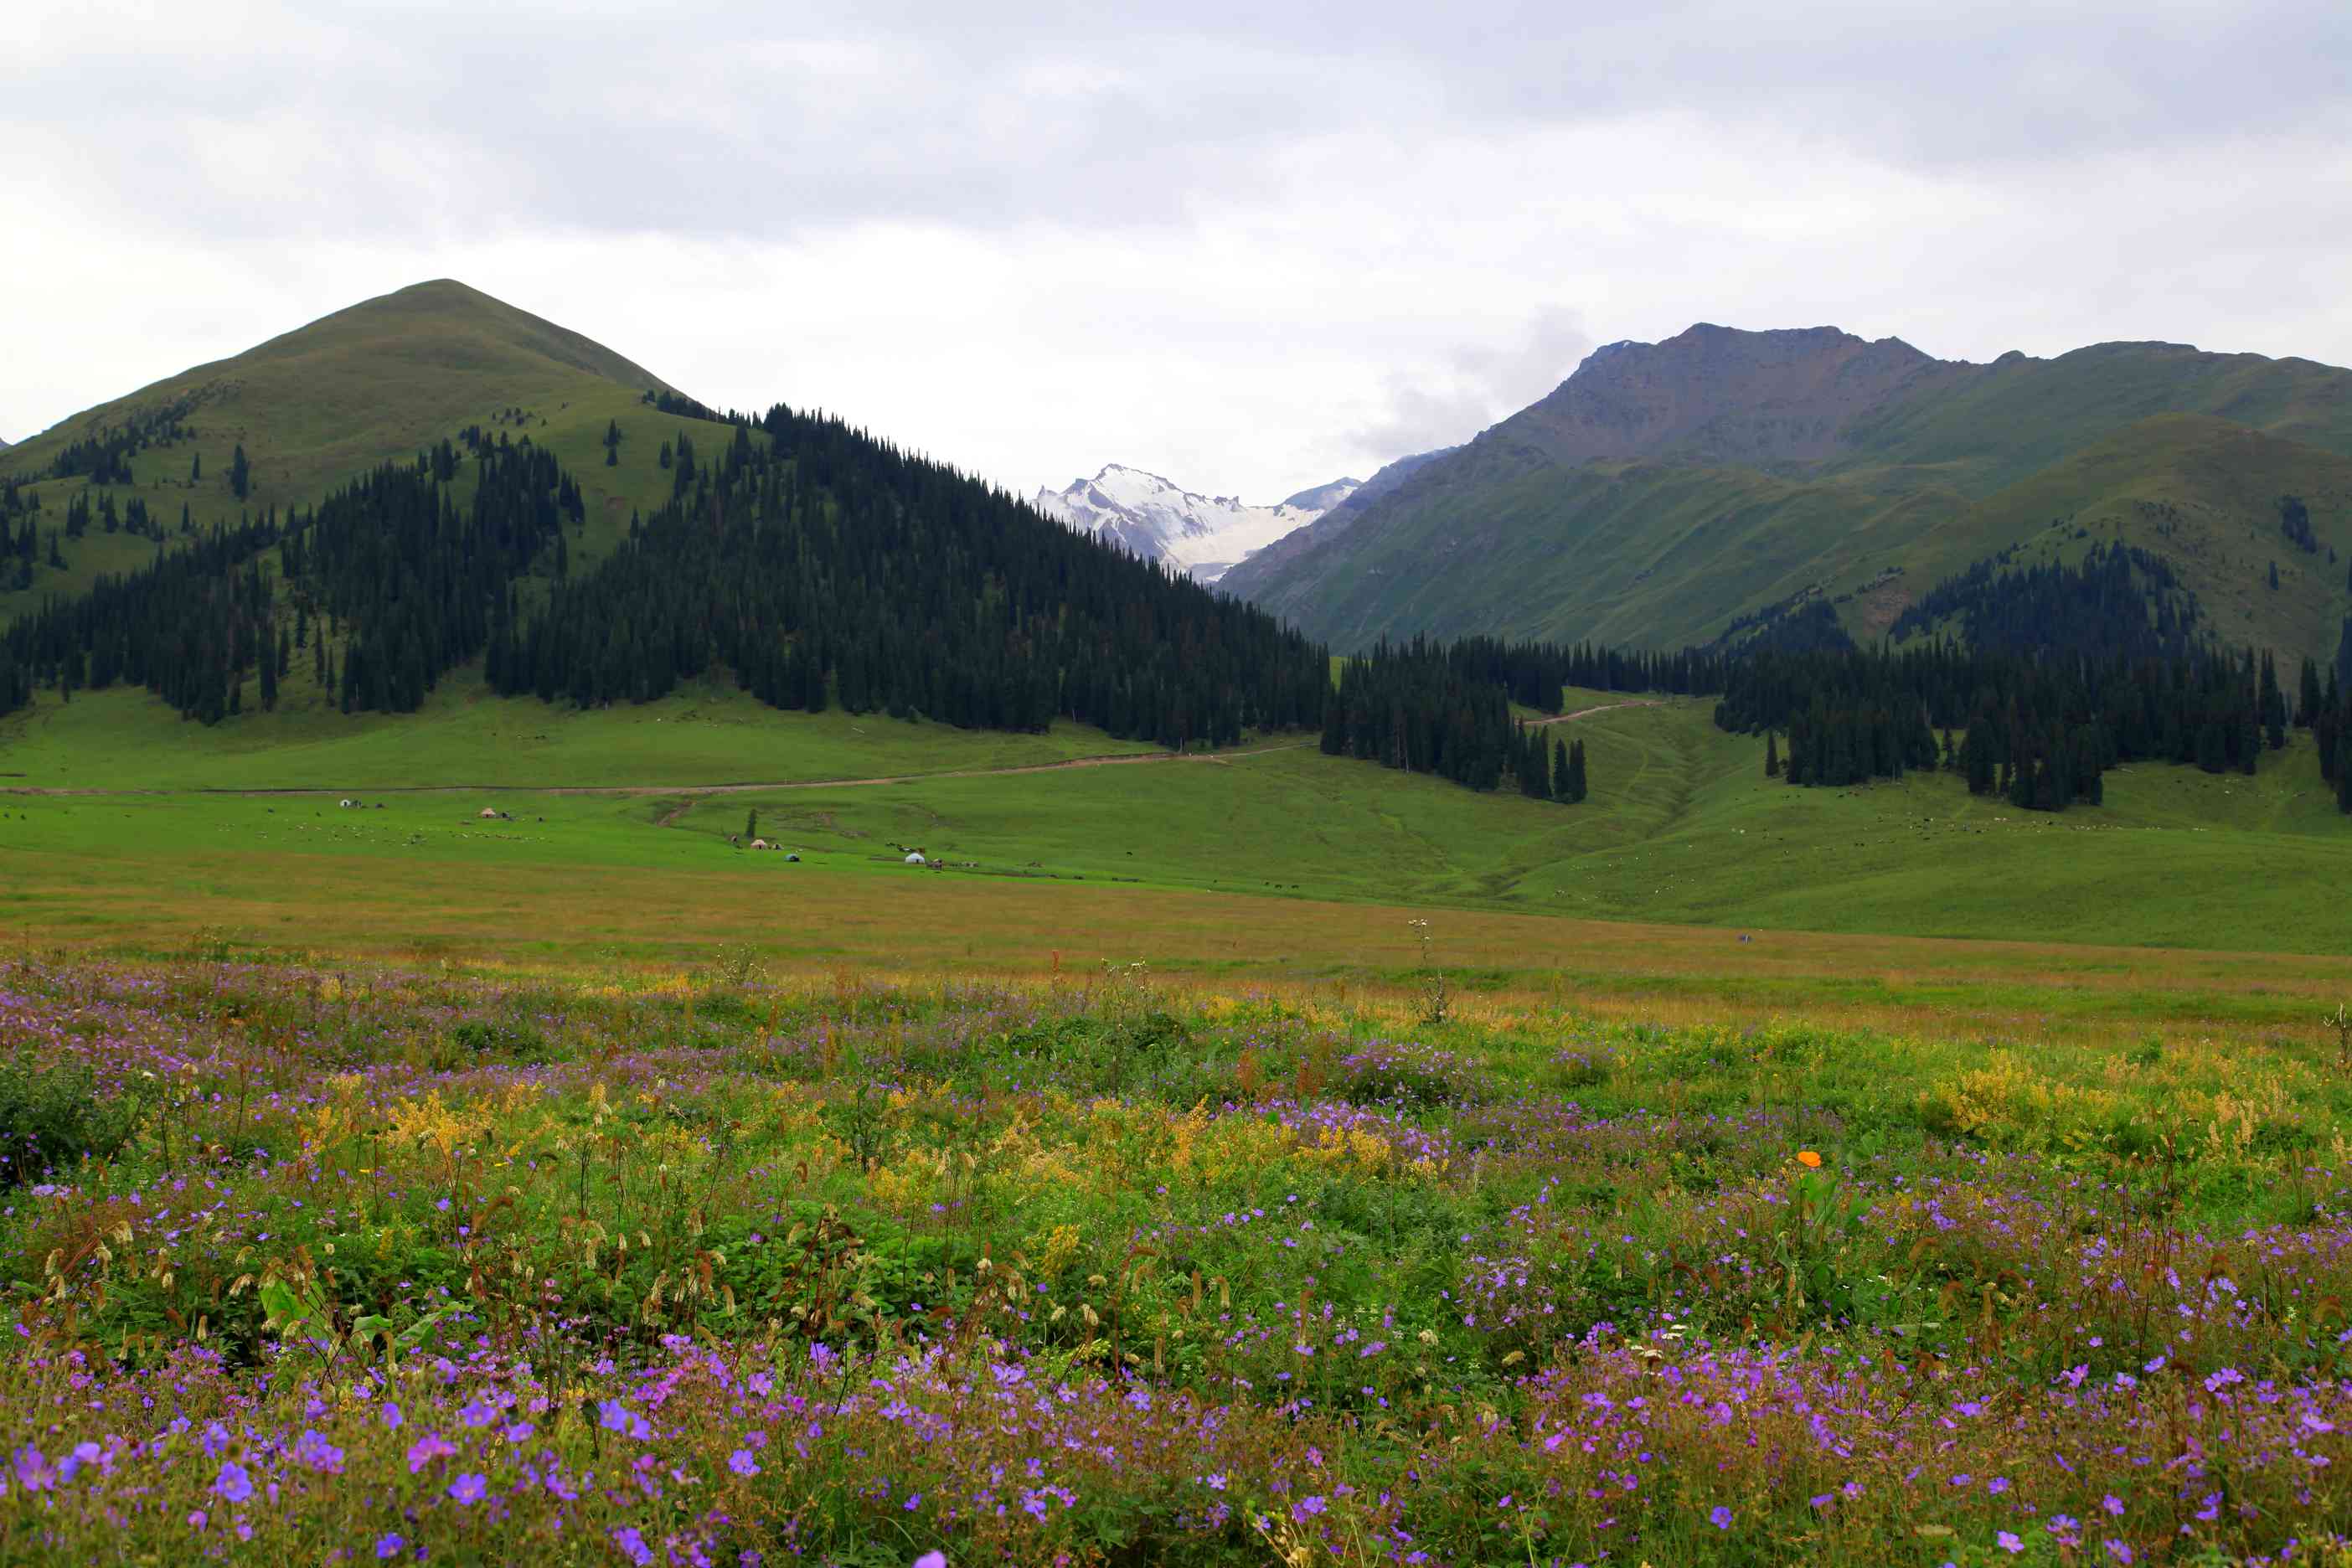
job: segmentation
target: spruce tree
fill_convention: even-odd
[[[745,825],[742,834],[744,840],[748,843],[758,837],[758,813],[755,806],[748,812]]]
[[[1542,799],[1549,795],[1549,770],[1546,764],[1547,757],[1538,734],[1529,731],[1522,722],[1518,727],[1514,742],[1513,770],[1518,781],[1521,793],[1528,798]]]
[[[1564,803],[1572,803],[1572,779],[1568,744],[1565,741],[1556,739],[1553,750],[1552,782],[1551,795],[1554,800]]]
[[[1780,773],[1780,763],[1775,732],[1768,730],[1764,768],[1765,777],[1777,778]]]
[[[234,448],[228,479],[229,487],[234,496],[241,500],[247,497],[250,489],[250,466],[243,447],[239,443]]]
[[[2266,731],[2268,743],[2272,749],[2281,749],[2284,746],[2287,714],[2283,692],[2278,680],[2274,657],[2266,649],[2261,657],[2258,698],[2258,716]]]
[[[200,482],[202,479],[202,466],[201,452],[192,455],[192,464],[189,483],[193,486]]]
[[[1580,804],[1587,798],[1589,788],[1585,745],[1582,740],[1579,739],[1570,745],[1569,765],[1570,784],[1568,797],[1570,804]]]

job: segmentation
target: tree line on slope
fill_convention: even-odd
[[[28,701],[35,679],[60,692],[131,680],[207,723],[241,710],[247,678],[259,673],[268,707],[314,616],[323,620],[312,672],[347,711],[414,711],[446,671],[479,657],[494,689],[589,706],[663,696],[679,681],[721,667],[772,706],[922,715],[963,726],[1040,731],[1062,717],[1176,747],[1320,723],[1328,689],[1328,654],[1258,610],[1085,540],[987,485],[877,442],[836,420],[777,407],[755,427],[742,422],[716,459],[698,459],[688,438],[671,447],[674,499],[584,576],[569,577],[567,534],[585,514],[579,488],[543,448],[477,431],[344,487],[313,510],[241,522],[16,620],[1,641],[0,710]],[[523,586],[541,567],[552,578],[542,595]]]
[[[2252,774],[2262,752],[2284,748],[2290,721],[2310,726],[2338,705],[2333,677],[2323,692],[2316,666],[2305,661],[2298,699],[2291,710],[2270,653],[2231,652],[2200,645],[2171,658],[2104,658],[1974,650],[1946,643],[1916,649],[1761,655],[1733,667],[1715,720],[1726,731],[1768,734],[1768,770],[1793,784],[1840,787],[1940,766],[1962,773],[1973,794],[2002,796],[2022,808],[2054,811],[2103,800],[2103,773],[2121,763],[2150,760]]]
[[[2138,548],[2104,541],[2093,544],[2079,562],[2012,565],[2018,547],[2011,547],[1945,580],[1907,607],[1888,630],[1896,643],[1950,621],[1961,626],[1969,647],[1987,653],[2067,653],[2094,658],[2173,658],[2186,656],[2196,642],[2201,613],[2195,595],[2185,587],[2165,558]]]
[[[1323,715],[1321,750],[1327,754],[1376,762],[1390,768],[1434,774],[1482,792],[1509,786],[1530,798],[1578,804],[1590,795],[1588,765],[1583,742],[1555,738],[1548,750],[1540,729],[1514,716],[1513,702],[1558,716],[1565,685],[1615,690],[1687,692],[1710,689],[1720,681],[1720,658],[1696,650],[1655,654],[1472,637],[1443,645],[1418,637],[1404,645],[1381,641],[1367,656],[1346,661]]]
[[[261,706],[272,707],[298,646],[310,643],[310,619],[323,616],[326,635],[314,643],[314,676],[348,711],[415,711],[442,673],[481,654],[509,586],[582,508],[552,456],[524,442],[485,448],[468,502],[461,508],[450,491],[457,459],[446,443],[411,465],[387,465],[341,489],[314,509],[217,526],[131,574],[102,576],[84,596],[49,600],[7,630],[9,658],[68,697],[77,689],[102,689],[121,680],[145,687],[186,717],[210,723],[241,710],[247,676],[258,675]],[[328,647],[339,620],[344,632],[339,670]],[[270,548],[276,547],[284,589],[268,572]]]
[[[657,698],[680,681],[720,666],[770,706],[920,715],[962,727],[1040,731],[1060,718],[1173,747],[1236,742],[1246,730],[1292,730],[1319,723],[1328,683],[1327,653],[1265,612],[1080,537],[992,486],[875,439],[837,419],[777,405],[756,425],[738,424],[723,453],[700,458],[688,437],[668,445],[674,498],[585,577],[557,584],[542,605],[510,610],[494,627],[485,671],[496,689],[585,704]]]

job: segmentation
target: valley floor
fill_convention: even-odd
[[[1569,972],[1614,942],[1586,922],[1708,928],[1659,939],[1732,974],[1753,963],[1738,931],[1850,935],[1857,973],[1882,966],[1892,937],[2301,954],[2332,984],[2352,945],[2352,840],[2300,735],[2252,778],[2143,764],[2111,774],[2105,806],[2041,816],[1975,797],[1942,773],[1846,791],[1795,791],[1762,776],[1760,742],[1716,731],[1703,700],[1633,705],[1605,693],[1570,693],[1570,722],[1591,753],[1593,799],[1567,808],[1331,758],[1295,737],[1167,763],[1159,751],[1066,726],[1043,736],[977,734],[875,716],[777,714],[721,686],[645,706],[582,713],[449,685],[425,714],[407,721],[306,711],[241,717],[208,731],[124,690],[41,705],[0,729],[0,851],[12,869],[7,924],[16,939],[154,950],[204,931],[249,944],[556,955],[602,950],[651,958],[721,940],[753,940],[798,963],[955,961],[1020,970],[1101,960],[1252,969],[1272,975],[1380,973],[1408,958],[1404,921],[1437,910],[1455,961],[1517,973]],[[802,856],[797,865],[730,847],[756,814],[757,832]],[[913,847],[941,866],[918,873],[901,864]]]

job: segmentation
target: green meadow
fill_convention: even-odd
[[[1761,742],[1717,731],[1703,700],[1615,706],[1568,722],[1591,752],[1594,797],[1576,808],[1489,794],[1324,755],[1305,737],[1267,737],[1224,754],[1174,758],[1065,725],[1044,736],[983,735],[874,716],[779,714],[717,685],[647,705],[582,713],[448,681],[425,715],[404,721],[305,709],[299,679],[280,713],[242,715],[207,732],[133,691],[42,703],[0,731],[0,847],[13,870],[9,921],[17,936],[136,943],[156,925],[247,927],[265,943],[367,916],[378,942],[408,925],[448,927],[453,892],[542,876],[606,878],[624,904],[632,878],[703,889],[701,921],[727,927],[725,907],[825,887],[781,947],[841,956],[826,921],[919,886],[901,949],[921,951],[926,906],[955,906],[941,952],[985,951],[998,933],[991,905],[1114,889],[1134,907],[1108,926],[1091,913],[1021,958],[1064,947],[1102,957],[1207,961],[1154,924],[1152,902],[1183,893],[1278,901],[1368,905],[1667,926],[2332,955],[2352,944],[2352,917],[2334,891],[2352,872],[2352,848],[2302,736],[2250,777],[2144,764],[2111,774],[2105,805],[2050,816],[1974,797],[1940,773],[1848,791],[1795,791],[1763,777]],[[501,941],[561,942],[577,914],[562,900],[534,917],[520,901]],[[730,847],[756,812],[759,833],[803,857],[796,865]],[[677,928],[613,931],[606,946],[657,953]],[[1570,711],[1624,699],[1571,691]],[[910,873],[909,847],[946,865]]]

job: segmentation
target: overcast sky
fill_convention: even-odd
[[[764,5],[100,4],[16,0],[0,52],[0,436],[17,439],[80,408],[406,282],[449,275],[589,334],[712,403],[820,405],[1022,490],[1125,460],[1199,489],[1265,500],[1407,452],[1458,441],[1550,389],[1598,342],[1667,336],[1701,319],[1744,327],[1834,325],[1967,360],[2145,337],[2352,364],[2352,6],[2344,0],[2132,4],[1431,5],[1424,0],[1003,5],[963,0]]]

